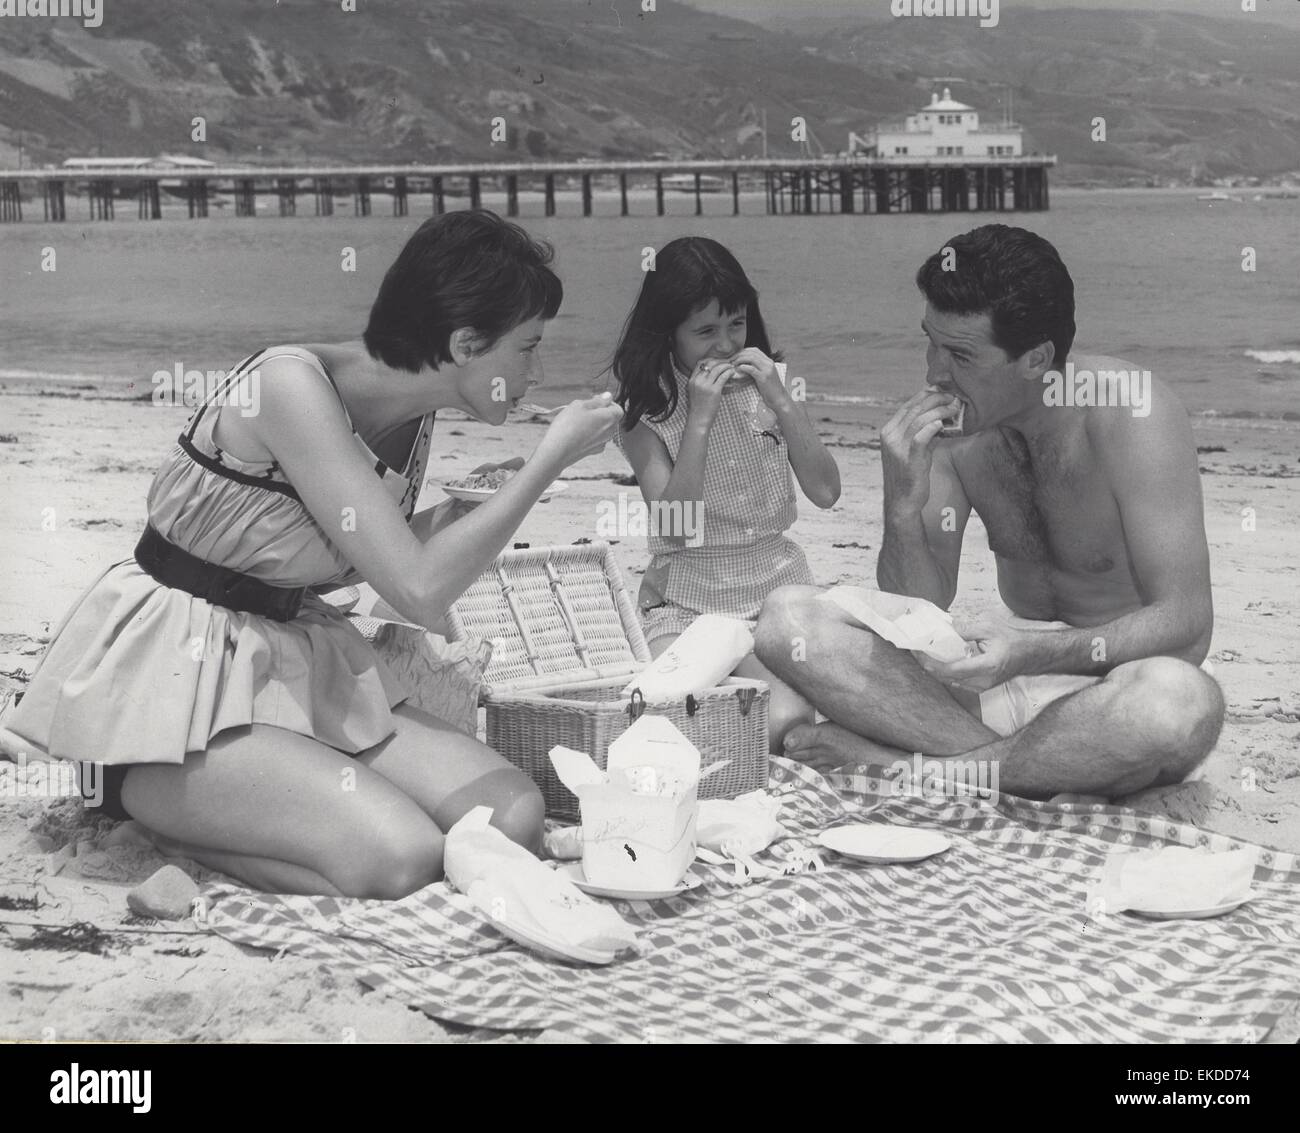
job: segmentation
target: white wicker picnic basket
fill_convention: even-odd
[[[486,742],[534,779],[543,794],[549,817],[575,821],[578,816],[577,798],[558,781],[547,753],[560,744],[586,753],[603,769],[608,747],[643,711],[668,717],[701,752],[701,772],[719,763],[725,766],[701,781],[699,798],[730,798],[768,785],[768,687],[764,682],[733,677],[701,694],[676,701],[648,703],[636,692],[624,697],[622,690],[651,659],[636,613],[608,544],[596,543],[506,550],[463,594],[448,613],[449,636],[454,642],[473,637],[492,642],[493,650],[485,673]]]

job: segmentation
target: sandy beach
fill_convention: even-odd
[[[163,863],[136,831],[84,811],[77,800],[0,799],[0,941],[7,993],[0,998],[0,1039],[363,1041],[450,1041],[467,1037],[311,963],[241,949],[185,922],[158,923],[129,914],[125,893]],[[1148,793],[1133,804],[1267,847],[1300,853],[1300,624],[1295,615],[1300,539],[1294,520],[1300,508],[1300,426],[1293,422],[1198,416],[1195,421],[1213,571],[1216,623],[1211,658],[1228,703],[1227,723],[1203,781]],[[0,502],[6,584],[0,595],[0,681],[6,700],[24,686],[61,616],[104,567],[129,556],[145,521],[145,494],[156,467],[174,441],[187,412],[108,388],[8,380],[0,389],[0,445],[9,484]],[[840,463],[844,490],[838,506],[823,513],[805,501],[793,535],[806,548],[818,583],[872,584],[880,541],[881,475],[875,437],[887,410],[813,404],[810,410]],[[616,483],[628,470],[613,448],[571,469],[569,490],[536,507],[515,538],[535,545],[596,538],[597,501],[628,489]],[[433,478],[463,474],[480,462],[531,452],[542,426],[522,418],[498,430],[444,414],[435,429],[429,472]],[[975,614],[996,601],[994,566],[978,519],[971,519],[955,614]],[[616,547],[626,577],[634,587],[646,560],[643,540],[631,537]],[[63,948],[29,948],[37,925],[64,926]],[[421,506],[439,502],[441,491],[426,486]]]

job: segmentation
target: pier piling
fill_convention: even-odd
[[[278,178],[276,188],[279,206],[279,216],[296,216],[296,181],[292,178]]]
[[[91,219],[113,219],[115,197],[136,195],[140,219],[161,219],[163,189],[185,201],[189,218],[207,217],[209,192],[233,195],[235,217],[255,217],[258,193],[276,196],[281,216],[295,216],[298,187],[310,186],[317,216],[334,215],[334,181],[352,189],[355,216],[370,216],[372,188],[392,195],[394,217],[408,216],[412,176],[421,187],[428,177],[434,216],[447,210],[448,177],[467,185],[469,207],[482,208],[483,177],[504,196],[504,212],[513,219],[521,215],[520,189],[541,189],[545,217],[557,216],[556,178],[579,188],[581,216],[594,217],[594,189],[598,183],[609,188],[617,177],[619,217],[631,216],[631,187],[637,178],[654,179],[654,215],[667,216],[666,187],[691,196],[694,216],[705,215],[705,193],[723,193],[730,178],[731,216],[741,215],[742,187],[757,194],[767,215],[832,215],[988,211],[1043,211],[1049,207],[1048,169],[1057,159],[1038,154],[965,160],[960,155],[746,160],[564,162],[425,166],[206,166],[202,169],[132,165],[126,168],[0,170],[0,222],[21,221],[23,193],[40,194],[46,222],[66,221],[68,186],[85,186]]]
[[[206,218],[208,214],[208,186],[206,180],[199,180],[188,181],[186,188],[187,214],[189,218]]]
[[[64,183],[60,181],[47,182],[44,197],[44,212],[46,221],[66,221],[66,207]]]

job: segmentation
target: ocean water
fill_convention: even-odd
[[[1300,419],[1300,200],[1198,202],[1190,191],[1055,191],[1047,213],[890,216],[765,216],[760,195],[745,194],[740,218],[730,216],[730,194],[706,197],[704,216],[696,218],[690,196],[672,195],[669,217],[655,218],[649,194],[633,193],[633,218],[619,219],[615,195],[598,194],[595,218],[583,219],[572,196],[560,197],[561,217],[542,219],[540,197],[524,195],[522,224],[555,244],[567,297],[542,346],[547,385],[537,399],[555,401],[589,388],[606,362],[641,279],[642,250],[688,232],[713,236],[734,250],[756,284],[774,341],[817,400],[884,407],[904,398],[924,381],[923,305],[911,279],[919,263],[955,233],[994,220],[1031,227],[1055,243],[1076,280],[1079,351],[1118,354],[1176,386],[1192,412]],[[408,235],[430,211],[428,198],[414,198],[410,218],[387,217],[388,198],[375,197],[373,217],[356,219],[343,199],[334,218],[214,215],[206,221],[187,221],[182,207],[170,202],[162,222],[138,222],[131,201],[119,202],[119,220],[0,225],[0,379],[39,376],[146,384],[157,369],[226,369],[262,344],[359,338],[381,277]],[[340,270],[346,248],[356,250],[356,272]],[[1255,251],[1256,271],[1242,271],[1245,248]],[[504,202],[487,193],[483,203],[503,209]],[[55,271],[41,269],[53,250]]]

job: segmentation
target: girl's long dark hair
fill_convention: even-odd
[[[643,416],[660,422],[674,413],[679,397],[670,357],[674,332],[692,313],[716,299],[724,316],[744,309],[747,317],[746,346],[756,347],[777,361],[781,356],[772,351],[758,304],[758,294],[734,256],[716,240],[694,236],[676,238],[656,254],[654,270],[647,271],[637,299],[627,319],[609,369],[619,384],[616,399],[624,410],[623,429],[630,431]]]

